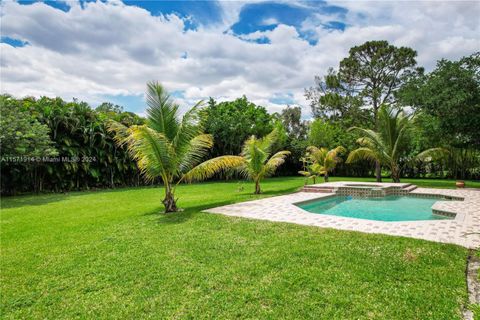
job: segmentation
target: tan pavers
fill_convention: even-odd
[[[455,218],[451,220],[436,220],[389,222],[359,219],[328,215],[311,213],[297,207],[295,203],[326,197],[334,195],[333,193],[322,193],[300,192],[287,195],[246,202],[209,209],[206,212],[249,218],[330,228],[409,237],[439,242],[456,244],[469,248],[480,248],[480,192],[472,190],[455,190],[424,188],[417,188],[407,194],[412,195],[438,195],[455,197],[465,199],[461,201],[437,201],[432,208],[441,212],[455,214]],[[388,187],[393,184],[376,183],[374,184]]]

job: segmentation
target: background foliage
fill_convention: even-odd
[[[374,130],[376,121],[375,104],[378,109],[382,103],[405,110],[414,117],[406,133],[405,152],[399,160],[402,168],[401,176],[412,178],[439,178],[480,179],[480,53],[475,53],[457,61],[439,60],[435,69],[428,73],[416,65],[416,52],[409,48],[397,48],[384,41],[371,41],[351,49],[348,56],[339,62],[338,68],[330,68],[325,74],[315,76],[314,85],[305,91],[305,96],[310,103],[313,115],[303,114],[300,106],[287,106],[279,113],[269,114],[265,107],[253,104],[244,96],[232,101],[217,102],[211,97],[203,109],[200,120],[205,132],[214,136],[214,145],[206,158],[240,154],[243,143],[253,135],[260,139],[276,128],[278,139],[271,152],[286,150],[290,153],[276,175],[296,175],[304,168],[301,160],[308,146],[331,149],[341,146],[347,149],[331,175],[358,177],[375,175],[375,168],[371,161],[361,161],[351,164],[344,163],[348,154],[358,147],[358,133],[347,130],[354,126]],[[76,100],[68,102],[58,98],[17,98],[7,95],[0,96],[1,183],[1,194],[49,191],[59,192],[96,188],[110,188],[145,184],[136,166],[123,147],[115,146],[112,133],[106,131],[106,123],[111,119],[128,126],[142,124],[146,121],[134,113],[124,111],[122,107],[106,102],[94,109],[87,104]],[[449,151],[448,156],[414,162],[410,160],[424,150],[439,147]],[[383,167],[382,175],[389,176],[390,172]],[[372,81],[376,83],[377,90],[371,90]],[[382,75],[377,77],[371,69]]]

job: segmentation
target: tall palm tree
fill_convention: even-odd
[[[356,141],[362,146],[355,150],[351,151],[347,159],[346,163],[351,163],[360,160],[367,160],[378,161],[382,166],[386,166],[391,172],[391,177],[394,182],[400,182],[401,167],[399,163],[401,158],[404,154],[406,146],[406,136],[407,130],[410,124],[410,116],[406,115],[402,110],[397,110],[389,106],[383,105],[379,111],[379,116],[378,131],[356,127],[353,127],[348,130],[358,131],[363,136]]]
[[[245,141],[242,149],[242,153],[238,156],[222,156],[208,160],[194,168],[190,173],[185,176],[186,180],[196,179],[196,177],[203,179],[210,177],[221,170],[232,169],[247,178],[254,181],[255,185],[255,194],[261,194],[260,181],[264,178],[273,175],[277,168],[284,163],[285,159],[290,153],[290,151],[279,151],[272,155],[273,148],[279,137],[278,129],[274,129],[273,131],[263,138],[257,138],[253,135]],[[224,162],[228,163],[225,165]]]
[[[337,163],[342,160],[337,156],[341,153],[346,151],[342,146],[337,146],[336,148],[329,150],[326,148],[318,148],[314,146],[307,147],[307,152],[306,159],[309,164],[306,171],[299,171],[300,174],[308,177],[312,177],[315,183],[315,178],[323,174],[325,183],[329,181],[329,172],[332,172],[335,168]]]
[[[130,154],[135,160],[141,172],[146,179],[151,181],[157,178],[161,178],[165,187],[165,197],[162,201],[165,207],[165,212],[174,212],[178,210],[174,194],[177,185],[188,177],[189,180],[200,180],[204,177],[198,174],[199,170],[193,170],[201,161],[213,144],[213,139],[211,135],[203,134],[199,119],[199,103],[184,114],[182,118],[179,117],[179,106],[171,98],[165,89],[158,82],[148,82],[147,87],[146,99],[147,105],[147,120],[145,125],[134,125],[127,127],[120,123],[112,120],[108,125],[108,130],[115,133],[115,142],[120,145],[126,145]],[[215,172],[238,165],[237,157],[225,156],[220,159],[210,160],[206,166],[205,162],[201,167]]]

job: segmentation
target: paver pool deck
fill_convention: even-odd
[[[431,209],[448,214],[455,215],[454,219],[448,220],[435,220],[388,222],[352,218],[322,214],[311,213],[302,209],[294,204],[336,195],[341,188],[351,187],[355,188],[354,183],[350,182],[335,182],[309,186],[307,190],[312,191],[316,186],[320,192],[299,192],[290,194],[218,207],[205,210],[207,212],[239,217],[291,223],[337,229],[408,237],[444,243],[450,243],[469,248],[480,248],[480,191],[459,189],[454,190],[448,189],[418,188],[409,184],[375,183],[357,183],[358,188],[371,187],[389,188],[393,186],[403,188],[405,195],[422,196],[435,195],[455,198],[451,201],[437,201]]]

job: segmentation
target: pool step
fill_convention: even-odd
[[[418,188],[417,187],[416,185],[410,185],[402,189],[404,191],[410,192]]]
[[[304,186],[302,190],[304,192],[308,192],[325,193],[335,193],[335,191],[333,187],[326,187],[308,186]]]

